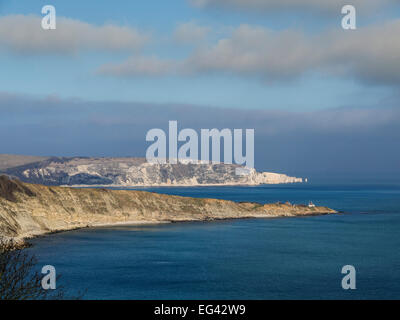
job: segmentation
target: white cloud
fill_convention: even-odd
[[[348,0],[189,0],[194,5],[202,8],[215,7],[236,9],[261,10],[297,10],[301,9],[310,10],[314,10],[324,12],[340,12],[340,8],[345,5],[350,4],[356,6],[357,9],[371,9],[389,3],[395,3],[397,0],[353,0],[349,2]]]
[[[11,51],[26,54],[68,54],[75,53],[82,50],[99,50],[112,51],[128,49],[137,49],[144,45],[148,38],[147,36],[132,28],[112,25],[97,26],[84,22],[61,17],[57,17],[57,30],[43,30],[41,26],[41,17],[33,15],[10,15],[8,16],[0,17],[0,46]]]
[[[121,63],[107,64],[100,67],[98,73],[116,76],[127,76],[146,75],[150,76],[171,75],[192,75],[212,73],[219,74],[234,74],[239,76],[256,78],[269,81],[279,81],[298,78],[309,73],[323,73],[331,75],[357,79],[363,82],[382,84],[393,84],[398,85],[400,81],[400,43],[397,38],[400,33],[400,18],[383,24],[362,27],[351,31],[346,31],[339,28],[317,34],[308,34],[298,30],[290,30],[276,31],[261,27],[246,25],[242,25],[231,30],[230,34],[224,36],[214,43],[198,42],[196,47],[191,54],[180,60],[162,59],[155,56],[146,57],[140,56],[134,56]],[[193,29],[198,31],[196,25],[190,24],[180,36],[194,39],[188,35]],[[201,37],[203,32],[194,32]]]
[[[273,78],[283,78],[289,76],[294,76],[302,73],[304,69],[312,67],[313,63],[313,57],[311,42],[301,32],[293,31],[274,32],[261,27],[253,27],[246,25],[242,25],[233,31],[232,36],[219,40],[214,46],[200,49],[195,52],[185,63],[185,69],[192,72],[221,72],[234,73],[246,75],[266,75]]]
[[[219,40],[214,46],[200,48],[184,62],[184,70],[194,73],[227,73],[264,78],[271,81],[297,77],[309,72],[324,72],[335,75],[354,77],[365,82],[388,83],[398,83],[400,78],[400,43],[397,38],[400,33],[400,19],[381,25],[362,28],[350,32],[342,30],[338,30],[310,36],[298,31],[291,30],[281,31],[273,31],[260,27],[243,25],[234,30],[230,36]]]
[[[334,73],[353,76],[364,81],[379,83],[399,83],[400,79],[400,43],[397,38],[400,33],[400,18],[381,25],[372,26],[358,29],[354,32],[333,32],[320,38],[321,43],[321,60],[325,67],[330,69],[329,71]]]
[[[211,28],[205,26],[201,26],[192,21],[191,22],[183,23],[177,26],[177,27],[174,32],[173,38],[178,42],[183,43],[198,43],[204,41],[208,33],[210,32]]]

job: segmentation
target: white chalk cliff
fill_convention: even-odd
[[[249,185],[295,183],[303,182],[302,178],[291,177],[284,174],[265,172],[258,172],[254,169],[248,169],[248,174],[244,175],[237,174],[237,169],[244,168],[233,164],[196,164],[192,163],[164,164],[152,164],[141,158],[56,158],[52,157],[41,161],[25,164],[21,166],[8,168],[2,172],[12,177],[15,177],[25,182],[38,183],[46,185],[91,186],[125,187],[146,186],[194,186],[217,185]]]

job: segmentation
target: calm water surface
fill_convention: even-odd
[[[33,240],[34,246],[30,249],[39,259],[40,265],[49,264],[54,265],[63,278],[59,281],[72,293],[82,290],[87,290],[85,298],[92,299],[360,299],[400,299],[400,186],[327,186],[293,185],[288,186],[229,187],[173,188],[155,188],[147,190],[170,194],[198,197],[209,197],[241,201],[273,202],[278,201],[290,201],[294,203],[306,203],[310,200],[317,204],[325,205],[344,212],[337,215],[295,218],[253,219],[143,226],[122,226],[80,230],[57,234]],[[355,266],[357,273],[357,289],[344,291],[341,287],[341,267],[349,264]]]

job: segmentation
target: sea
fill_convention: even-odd
[[[56,284],[63,287],[68,297],[83,293],[83,299],[173,299],[400,299],[400,185],[327,185],[295,184],[290,185],[237,186],[231,187],[140,188],[148,191],[201,198],[217,198],[237,201],[306,203],[310,202],[336,209],[340,213],[331,215],[303,217],[228,220],[208,222],[190,222],[133,226],[98,227],[71,231],[54,234],[32,240],[33,246],[28,250],[38,259],[38,266],[53,265],[60,278]],[[343,288],[343,278],[349,275],[342,272],[344,266],[352,266],[352,280],[355,288]]]

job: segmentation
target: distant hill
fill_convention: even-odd
[[[45,160],[49,157],[32,156],[18,155],[0,154],[0,171],[8,169],[14,167],[25,165],[27,164]]]
[[[249,175],[237,175],[236,171],[240,166],[233,164],[196,164],[192,163],[166,164],[150,164],[143,158],[87,158],[82,157],[66,158],[51,157],[42,159],[32,157],[25,159],[21,158],[19,163],[24,163],[16,166],[17,161],[11,166],[12,161],[8,160],[8,167],[1,172],[11,177],[17,178],[24,182],[55,186],[59,185],[68,186],[97,186],[120,187],[149,186],[191,186],[214,185],[248,185],[293,183],[302,182],[302,178],[290,177],[284,174],[265,172],[258,172],[254,169],[249,169]]]

